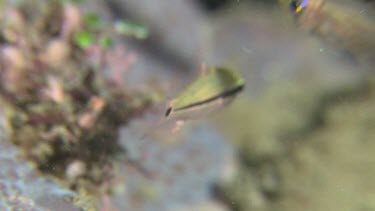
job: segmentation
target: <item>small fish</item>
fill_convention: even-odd
[[[223,67],[211,67],[206,69],[200,77],[187,86],[184,90],[168,103],[167,109],[165,113],[166,118],[176,120],[174,127],[171,131],[173,133],[177,132],[183,125],[185,120],[196,117],[200,117],[204,114],[208,113],[223,107],[233,100],[236,95],[243,90],[246,81],[236,72],[230,69]],[[152,172],[145,168],[140,161],[129,159],[128,163],[135,167],[138,171],[147,177],[153,178]],[[148,136],[154,133],[158,129],[162,122],[162,121],[167,119],[162,118],[158,123],[154,124],[152,129],[150,128],[147,133],[142,136],[140,140],[144,140]],[[164,137],[165,143],[170,143],[170,140],[165,140],[168,137]]]
[[[246,81],[236,72],[230,69],[223,67],[211,67],[206,70],[204,74],[189,85],[179,94],[169,102],[165,115],[167,117],[174,117],[177,119],[184,119],[198,117],[205,113],[216,110],[231,102],[236,95],[243,90]]]
[[[174,133],[180,130],[180,128],[184,125],[185,121],[204,116],[209,113],[218,110],[232,101],[237,94],[243,90],[246,81],[236,72],[230,69],[223,67],[211,67],[207,69],[203,68],[203,74],[189,85],[173,99],[168,103],[164,118],[161,118],[147,133],[143,135],[141,139],[143,139],[156,131],[162,125],[169,123],[174,123],[173,127],[170,132]]]

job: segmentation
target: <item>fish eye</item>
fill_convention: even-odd
[[[172,107],[169,107],[166,111],[165,115],[167,118],[170,114],[172,110]]]

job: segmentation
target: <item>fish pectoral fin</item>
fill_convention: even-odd
[[[182,126],[184,125],[185,121],[181,120],[177,120],[175,123],[174,127],[173,127],[171,132],[174,134],[175,133],[181,130]]]

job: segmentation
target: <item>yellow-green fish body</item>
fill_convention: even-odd
[[[212,67],[207,69],[206,73],[197,79],[189,85],[169,103],[165,116],[168,117],[174,115],[182,116],[179,114],[186,114],[187,117],[195,114],[200,115],[208,111],[215,110],[230,101],[238,93],[244,88],[245,81],[236,71],[221,67]]]

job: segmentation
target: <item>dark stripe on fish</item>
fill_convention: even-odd
[[[167,113],[166,111],[166,116],[167,116],[171,113],[172,109],[174,110],[172,111],[178,111],[190,108],[201,105],[208,103],[209,103],[218,99],[223,98],[229,97],[234,95],[243,90],[244,86],[245,85],[242,85],[233,89],[218,95],[205,100],[194,103],[186,106],[174,109],[172,108],[168,108]]]

